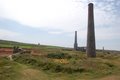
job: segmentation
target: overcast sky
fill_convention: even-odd
[[[74,39],[74,31],[77,30],[78,32],[78,42],[79,46],[86,46],[87,30],[88,5],[89,1],[94,3],[95,24],[96,42],[96,47],[101,50],[104,45],[105,49],[120,50],[120,4],[120,0],[70,0],[0,0],[0,39],[10,40],[23,42],[32,43],[38,43],[47,45],[51,45],[67,47],[73,47]]]

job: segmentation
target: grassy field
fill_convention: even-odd
[[[101,52],[97,52],[97,58],[87,58],[85,52],[75,51],[71,49],[61,48],[62,47],[46,46],[34,46],[34,48],[32,43],[32,45],[26,44],[33,47],[31,48],[37,50],[37,53],[38,55],[25,54],[17,55],[13,57],[13,61],[11,61],[6,57],[1,57],[0,60],[0,80],[120,80],[120,53],[115,53]],[[6,45],[8,45],[9,41],[8,43],[3,43]],[[24,42],[22,45],[24,46]],[[4,44],[2,43],[0,43],[0,44]],[[39,55],[40,54],[42,55]]]
[[[4,47],[7,48],[5,47],[10,48],[14,46],[19,46],[23,48],[31,48],[36,45],[32,44],[30,44],[18,42],[13,41],[1,40],[0,41],[0,47]]]
[[[48,46],[46,45],[47,46],[43,45],[38,46],[37,44],[32,44],[19,42],[12,41],[4,40],[0,40],[0,49],[1,47],[4,48],[2,47],[6,48],[10,48],[14,46],[18,46],[22,48],[29,48],[40,47],[45,48],[43,47],[48,48],[56,48],[58,46]]]

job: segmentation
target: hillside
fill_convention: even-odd
[[[4,40],[0,40],[0,47],[10,48],[14,46],[18,46],[22,48],[30,48],[37,47],[41,47],[54,48],[61,48],[63,47],[54,46],[46,45],[42,45],[38,46],[37,44],[33,44],[20,42],[12,41]]]
[[[19,46],[25,48],[32,48],[30,47],[35,46],[35,44],[31,44],[19,42],[13,41],[4,40],[0,40],[0,47],[8,47]]]
[[[24,46],[24,43],[10,42],[13,44],[21,44],[21,45],[26,47],[26,45],[28,46],[32,46],[32,50],[33,50],[32,54],[21,54],[13,56],[13,61],[11,61],[7,58],[9,57],[0,57],[0,80],[120,80],[120,54],[117,53],[97,52],[97,58],[87,58],[85,52],[75,51],[71,49],[63,48],[59,47],[47,46],[35,46],[31,44],[25,44]],[[5,41],[4,41],[1,44],[9,45],[9,40],[8,43]]]

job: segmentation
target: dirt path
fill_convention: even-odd
[[[43,72],[39,70],[35,69],[32,68],[26,65],[18,63],[20,65],[18,66],[22,66],[21,67],[19,71],[20,75],[19,74],[19,79],[16,80],[49,80],[48,76]]]
[[[38,70],[27,68],[29,69],[26,69],[20,72],[22,73],[21,80],[48,80],[46,75]]]

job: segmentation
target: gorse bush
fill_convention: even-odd
[[[71,58],[71,56],[66,53],[49,53],[51,54],[47,54],[48,59],[49,58],[60,59],[68,58]]]
[[[111,63],[105,63],[107,66],[113,68],[111,67],[115,67],[116,66]]]
[[[38,60],[35,58],[31,57],[28,55],[20,55],[18,56],[14,56],[14,60],[18,62],[23,64],[27,64],[37,68],[39,69],[52,71],[53,72],[63,72],[67,73],[80,72],[84,72],[85,70],[85,69],[78,66],[76,67],[67,66],[62,64],[52,62],[52,61],[47,60],[43,58],[44,59],[40,60],[42,59]]]
[[[113,72],[116,66],[109,61],[110,60],[104,59],[106,60],[99,58],[80,58],[78,54],[78,57],[76,54],[74,57],[74,55],[69,59],[68,60],[68,56],[72,56],[70,54],[64,53],[58,53],[50,54],[52,53],[48,54],[47,56],[37,56],[27,55],[29,54],[25,55],[25,54],[14,56],[14,61],[16,61],[22,64],[26,64],[38,69],[46,71],[57,72],[61,72],[70,74],[73,73],[83,73],[96,74],[100,75],[99,74],[107,75],[108,74],[112,74],[112,70]],[[54,61],[57,59],[58,61],[62,59],[65,60],[69,61],[68,62],[64,64],[59,62]]]

